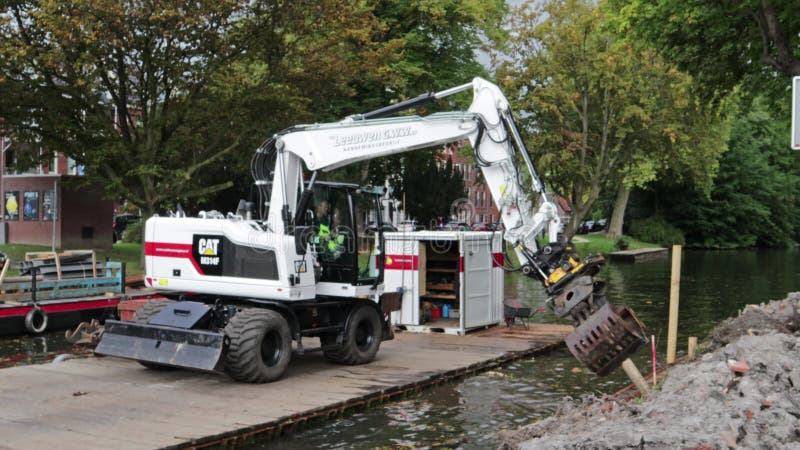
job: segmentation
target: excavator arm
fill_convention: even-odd
[[[570,242],[559,242],[558,233],[561,225],[556,206],[550,199],[519,133],[506,98],[497,86],[479,77],[471,83],[436,93],[431,93],[368,113],[349,117],[340,122],[296,126],[277,134],[258,150],[255,158],[254,171],[257,186],[273,186],[263,191],[269,199],[268,228],[277,233],[290,233],[300,194],[304,190],[303,164],[313,172],[312,185],[318,171],[329,171],[352,163],[469,139],[478,166],[482,172],[505,227],[504,238],[513,250],[519,263],[516,267],[506,266],[506,270],[518,270],[540,281],[550,296],[550,303],[557,317],[571,317],[576,328],[566,341],[570,350],[581,362],[599,375],[604,375],[617,367],[647,341],[644,327],[630,308],[614,306],[606,302],[604,283],[593,278],[603,263],[602,257],[594,256],[581,259]],[[473,102],[467,111],[442,112],[423,116],[393,116],[398,113],[469,89],[473,90]],[[274,166],[262,168],[257,161],[274,161]],[[539,244],[540,235],[547,235],[547,243]]]

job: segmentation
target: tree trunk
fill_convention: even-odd
[[[622,232],[625,212],[630,194],[630,189],[621,184],[617,194],[607,234],[608,237],[612,239],[619,239],[623,234]]]

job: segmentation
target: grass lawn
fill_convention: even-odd
[[[616,240],[610,239],[603,233],[577,235],[589,242],[575,242],[576,248],[581,258],[591,254],[599,253],[605,255],[618,250],[615,246]],[[628,236],[625,237],[629,244],[629,250],[644,248],[657,248],[662,246],[656,244],[639,241]]]
[[[144,273],[141,263],[142,244],[136,244],[117,242],[112,249],[97,250],[97,257],[98,261],[103,261],[107,258],[111,261],[126,262],[126,275],[139,275]],[[51,247],[49,246],[14,244],[0,245],[0,251],[4,252],[12,261],[12,265],[9,272],[10,277],[18,274],[15,269],[16,262],[23,261],[26,252],[33,252],[50,251]]]

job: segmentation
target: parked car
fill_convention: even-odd
[[[577,234],[585,234],[590,232],[593,231],[594,224],[594,220],[588,220],[580,223],[577,230]]]
[[[606,229],[608,223],[608,219],[603,218],[596,221],[592,220],[588,220],[580,223],[576,234],[584,234],[592,232],[602,231]]]
[[[465,223],[461,222],[450,221],[442,227],[443,230],[452,231],[466,231],[471,229],[469,225]]]
[[[121,214],[113,217],[113,228],[112,232],[113,236],[113,242],[118,242],[116,241],[122,240],[125,231],[128,225],[132,223],[137,223],[141,221],[141,216],[134,214]]]
[[[472,225],[472,230],[475,231],[492,231],[491,224],[485,223],[483,222],[479,222]]]
[[[376,233],[378,231],[378,227],[375,222],[371,222],[364,226],[363,233],[368,234]],[[382,232],[395,232],[399,230],[388,222],[384,222],[381,226]]]
[[[411,232],[419,230],[422,227],[418,225],[416,220],[402,220],[398,225],[398,231],[405,232]]]

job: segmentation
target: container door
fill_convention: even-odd
[[[424,248],[418,240],[412,239],[406,239],[398,233],[387,233],[386,237],[384,286],[386,292],[397,292],[400,287],[403,291],[401,311],[392,312],[392,323],[399,325],[419,325],[419,300],[420,284],[424,286],[424,279],[420,282],[420,277],[424,270],[420,271],[420,264],[424,265]]]
[[[490,240],[463,240],[463,305],[464,326],[468,328],[486,325],[492,323],[493,309],[492,300],[492,265]]]

